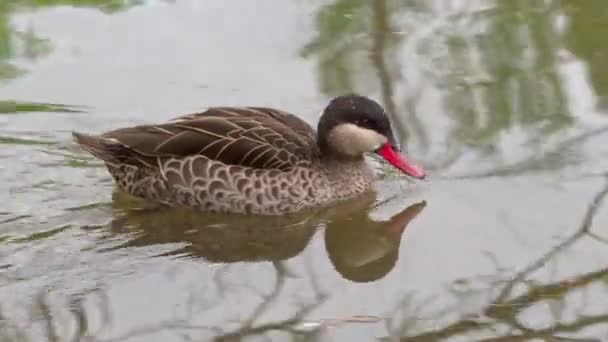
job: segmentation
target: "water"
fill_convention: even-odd
[[[608,212],[606,204],[608,157],[608,46],[605,42],[608,12],[603,0],[575,1],[295,1],[169,1],[73,0],[36,2],[13,0],[0,3],[0,316],[0,341],[160,341],[215,340],[432,341],[608,340]],[[377,198],[363,198],[319,213],[276,219],[242,219],[155,209],[114,192],[111,179],[100,163],[70,143],[71,130],[94,133],[127,125],[158,122],[212,105],[257,105],[284,108],[314,125],[329,97],[354,90],[380,100],[391,112],[401,140],[411,158],[430,168],[432,176],[425,182],[411,182],[381,168]]]

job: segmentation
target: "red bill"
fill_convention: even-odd
[[[387,142],[378,149],[376,153],[386,160],[392,165],[406,174],[414,178],[419,179],[424,179],[427,175],[426,171],[421,167],[413,163],[395,149],[395,147],[389,142]]]

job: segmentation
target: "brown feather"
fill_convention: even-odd
[[[292,114],[269,108],[257,107],[214,107],[203,112],[177,117],[164,124],[156,125],[145,125],[119,129],[105,133],[103,137],[118,142],[132,153],[132,163],[138,164],[157,165],[155,158],[182,157],[192,155],[202,155],[229,165],[237,165],[258,168],[266,168],[270,167],[286,170],[298,165],[309,165],[319,157],[314,130],[306,123]]]

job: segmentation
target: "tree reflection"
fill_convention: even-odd
[[[407,306],[398,307],[390,316],[395,317],[400,310],[406,310],[405,319],[398,323],[389,317],[387,322],[389,329],[394,336],[401,336],[403,341],[435,341],[465,335],[469,337],[478,336],[477,341],[527,341],[534,338],[542,338],[550,340],[585,341],[601,341],[588,333],[589,328],[598,325],[608,326],[608,313],[592,314],[586,313],[583,306],[582,310],[572,309],[571,301],[568,297],[577,292],[584,291],[594,291],[593,284],[603,284],[603,288],[608,275],[608,267],[593,271],[581,273],[571,278],[540,284],[532,280],[531,276],[584,238],[597,236],[592,232],[594,219],[608,196],[608,175],[603,186],[591,201],[578,229],[569,237],[508,279],[494,282],[482,291],[490,293],[493,299],[479,310],[478,314],[466,317],[448,324],[442,328],[420,333],[410,333],[406,330],[413,323],[408,320],[411,308]],[[521,315],[525,310],[549,302],[558,302],[557,315],[552,323],[544,328],[534,328],[523,322]],[[575,317],[566,323],[559,316],[565,314],[567,309],[569,317],[574,313]]]
[[[608,19],[608,8],[603,0],[591,0],[582,2],[574,0],[563,0],[558,2],[562,9],[566,14],[569,20],[564,37],[564,41],[567,48],[579,58],[586,62],[588,69],[587,74],[594,89],[596,94],[599,98],[599,105],[604,111],[608,110],[608,68],[606,61],[608,58],[608,46],[605,42],[604,38],[608,33],[608,26],[605,24]]]
[[[62,6],[87,7],[95,8],[108,13],[117,12],[142,3],[140,0],[48,0],[42,1],[20,0],[1,0],[0,5],[0,85],[3,81],[10,80],[21,75],[27,71],[15,64],[15,59],[20,58],[32,62],[46,56],[52,49],[52,42],[41,38],[32,30],[23,31],[15,29],[11,24],[11,17],[20,10],[32,8],[40,8]],[[81,108],[59,104],[11,101],[0,99],[0,114],[26,112],[81,112]]]
[[[302,56],[317,60],[320,88],[328,96],[348,91],[378,95],[393,117],[404,141],[424,152],[438,149],[434,168],[446,169],[465,156],[478,158],[502,169],[521,163],[530,163],[529,159],[551,153],[551,158],[541,159],[547,169],[556,169],[574,161],[581,152],[580,145],[567,146],[567,153],[559,141],[571,138],[578,113],[571,114],[559,69],[562,61],[558,56],[562,39],[555,25],[558,15],[572,16],[573,26],[568,32],[568,39],[582,57],[586,51],[596,51],[597,44],[585,36],[602,36],[588,33],[600,26],[598,17],[592,24],[584,19],[594,15],[592,6],[577,2],[562,2],[498,1],[494,5],[451,7],[441,2],[383,0],[377,1],[336,0],[322,7],[316,17],[318,34],[302,51]],[[509,149],[513,144],[526,146],[525,151],[512,162]],[[437,102],[440,117],[424,118]],[[562,11],[560,5],[574,7],[576,11]],[[598,84],[602,73],[598,72],[593,83]],[[484,170],[489,175],[501,173]],[[520,168],[519,172],[535,171]],[[423,100],[427,102],[424,108],[420,107]],[[445,120],[446,124],[439,124],[437,120]],[[429,107],[429,100],[436,103]]]
[[[36,60],[47,55],[51,48],[51,42],[38,37],[35,32],[29,31],[19,31],[13,28],[10,21],[12,15],[22,9],[64,6],[85,7],[89,7],[98,9],[108,13],[124,10],[128,8],[142,3],[142,0],[48,0],[42,1],[20,0],[4,0],[0,2],[0,82],[4,79],[10,79],[20,75],[25,71],[15,65],[12,60],[17,57],[32,61]]]
[[[451,138],[467,139],[467,143],[491,150],[496,148],[500,134],[518,126],[529,128],[544,136],[569,126],[573,119],[566,106],[566,102],[557,73],[557,34],[552,26],[550,6],[538,2],[502,1],[497,3],[494,13],[486,17],[481,17],[474,24],[483,27],[484,33],[462,32],[447,35],[448,50],[444,60],[448,63],[446,75],[436,75],[444,81],[447,88],[446,107],[455,123]],[[529,142],[538,142],[537,138]]]
[[[383,102],[392,116],[399,112],[393,98],[393,83],[402,79],[400,70],[399,55],[397,49],[402,41],[402,36],[392,32],[390,17],[407,10],[424,9],[424,1],[400,1],[382,0],[376,1],[354,0],[339,0],[322,7],[317,14],[316,20],[318,35],[300,51],[303,57],[317,59],[320,88],[325,95],[332,96],[353,91],[369,94],[380,88]],[[394,120],[405,142],[409,133],[408,127],[402,124],[402,120]]]

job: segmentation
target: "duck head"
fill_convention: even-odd
[[[427,174],[421,167],[413,163],[400,152],[393,134],[390,122],[382,106],[376,102],[366,97],[358,95],[345,95],[334,98],[325,109],[318,123],[318,144],[322,154],[343,158],[360,158],[366,153],[375,153],[409,176],[419,179],[424,179]]]

